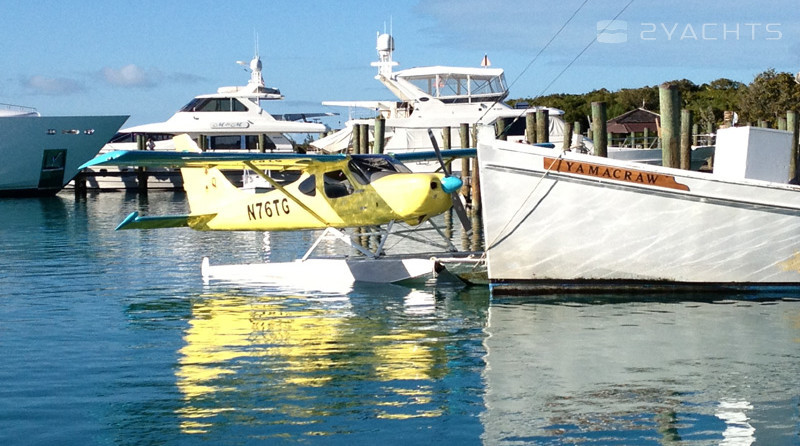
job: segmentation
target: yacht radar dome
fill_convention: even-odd
[[[392,62],[392,54],[395,48],[394,45],[394,39],[390,34],[384,33],[378,33],[376,49],[379,57],[379,62],[374,62],[370,65],[379,67],[379,74],[385,76],[391,74],[391,67],[397,65],[397,62]]]

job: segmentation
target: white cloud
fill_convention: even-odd
[[[106,67],[101,70],[102,78],[108,83],[115,86],[128,87],[154,87],[164,76],[157,70],[146,70],[134,64],[129,64],[118,69]]]
[[[21,79],[21,85],[35,94],[51,95],[53,96],[68,95],[86,90],[85,86],[77,80],[65,78],[55,78],[38,75],[36,75]]]

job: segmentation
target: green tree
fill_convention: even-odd
[[[796,110],[800,104],[800,87],[794,79],[792,74],[784,72],[778,73],[773,68],[759,74],[739,96],[738,107],[742,121],[749,122],[755,122],[759,120],[765,120],[774,124],[779,116],[783,116],[789,110]]]

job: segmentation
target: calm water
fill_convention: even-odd
[[[299,256],[312,241],[310,234],[200,233],[189,230],[113,231],[123,216],[135,209],[157,214],[185,212],[182,194],[152,193],[147,197],[109,193],[77,200],[66,193],[50,199],[0,200],[0,444],[432,444],[800,444],[800,302],[791,297],[769,301],[668,299],[575,298],[571,299],[491,299],[484,288],[357,287],[346,292],[312,293],[281,289],[204,285],[200,276],[200,259],[208,255],[215,264],[289,259]]]

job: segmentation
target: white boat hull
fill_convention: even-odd
[[[0,118],[0,195],[5,196],[47,195],[58,193],[78,172],[78,167],[95,156],[126,120],[128,116],[75,116],[53,117],[22,116]]]
[[[580,288],[633,285],[706,287],[711,286],[738,287],[800,284],[800,189],[794,186],[747,180],[725,180],[706,174],[608,159],[492,140],[478,147],[488,272],[493,288],[518,289],[570,286]],[[657,185],[647,184],[652,178],[662,182]]]

